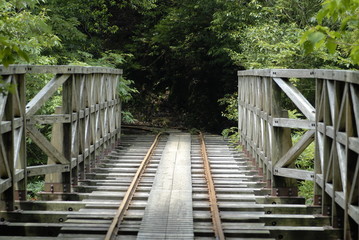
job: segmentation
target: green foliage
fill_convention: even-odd
[[[10,83],[3,80],[2,76],[0,76],[0,97],[2,94],[6,94],[5,95],[9,93],[9,92],[11,93],[15,91],[15,86],[11,84]]]
[[[356,0],[326,0],[323,4],[321,10],[317,13],[316,17],[318,24],[317,26],[311,28],[304,33],[301,39],[301,43],[307,53],[312,53],[315,49],[326,48],[330,54],[340,54],[346,58],[349,56],[351,61],[349,62],[348,66],[356,64],[359,64],[359,2]]]
[[[276,21],[269,21],[268,23],[264,23],[260,25],[251,26],[244,29],[242,34],[246,41],[242,43],[242,47],[241,52],[237,52],[229,51],[233,60],[238,64],[242,63],[247,68],[286,68],[290,67],[295,68],[305,64],[303,54],[298,43],[298,39],[302,31],[295,23],[285,24],[280,24]]]
[[[135,82],[132,80],[126,79],[121,77],[119,87],[118,87],[120,98],[124,103],[125,103],[129,101],[133,98],[133,94],[139,93],[137,92],[139,91],[135,88],[130,86]]]
[[[136,122],[136,120],[132,114],[131,112],[127,111],[122,111],[121,114],[122,123],[128,124],[132,124]]]
[[[296,168],[306,170],[313,171],[314,169],[315,145],[312,142],[298,157],[295,162],[295,166]],[[301,181],[298,183],[299,191],[299,196],[303,196],[306,200],[306,204],[311,204],[313,203],[314,193],[314,185],[313,181]],[[296,144],[305,133],[307,131],[303,130],[293,130],[292,133],[292,140],[293,144]],[[295,119],[299,119],[303,117],[303,115],[296,110],[291,110],[293,111],[288,111],[289,117]]]
[[[35,8],[38,1],[24,0],[11,0],[7,1],[1,0],[0,4],[0,64],[7,66],[10,64],[23,61],[32,62],[36,61],[36,58],[40,56],[44,49],[45,49],[60,45],[60,39],[52,33],[51,28],[47,23],[49,19],[45,10],[41,10],[37,13],[33,13],[31,9]]]
[[[37,200],[39,196],[39,192],[43,191],[44,189],[44,183],[45,183],[43,179],[39,178],[33,178],[32,180],[31,178],[27,186],[28,193],[27,194],[27,200]]]
[[[227,94],[222,98],[218,100],[219,104],[223,106],[224,104],[225,108],[225,110],[226,111],[222,112],[222,116],[225,117],[230,120],[237,121],[238,119],[238,94],[237,92],[233,94]]]
[[[299,189],[298,195],[304,197],[306,200],[306,204],[308,205],[312,205],[314,201],[314,182],[312,181],[301,181],[299,184]]]

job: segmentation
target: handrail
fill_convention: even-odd
[[[262,171],[264,176],[272,190],[273,195],[293,196],[297,194],[295,179],[315,181],[315,196],[314,203],[322,206],[322,213],[331,216],[332,225],[343,229],[343,235],[345,239],[357,239],[359,222],[359,96],[359,71],[315,69],[260,69],[258,70],[247,70],[238,72],[239,131],[241,143],[248,154]],[[313,141],[315,145],[315,152],[314,171],[298,169],[294,168],[296,159]],[[315,90],[315,100],[310,103],[290,79],[310,79]],[[287,110],[283,109],[284,96],[298,110],[303,114],[304,119],[289,119]],[[301,139],[293,146],[291,134],[291,129],[301,129],[305,131]]]
[[[99,157],[114,146],[119,139],[121,126],[121,103],[117,89],[123,70],[110,68],[83,66],[45,66],[23,65],[11,65],[7,68],[0,66],[0,75],[3,81],[14,86],[14,91],[6,94],[0,93],[0,130],[1,135],[0,142],[0,193],[1,197],[0,210],[14,210],[14,200],[26,200],[26,180],[28,176],[46,175],[45,191],[52,193],[72,192],[73,187],[96,165]],[[49,158],[47,165],[34,166],[28,167],[26,155],[26,137],[30,137]],[[25,91],[26,87],[26,77],[30,74],[42,74],[51,73],[52,77],[33,99],[26,99]],[[62,94],[61,107],[56,109],[56,113],[51,115],[43,115],[38,111],[54,94]],[[38,126],[52,124],[52,136],[51,140],[42,134]]]

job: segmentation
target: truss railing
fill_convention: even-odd
[[[322,206],[322,214],[331,216],[332,226],[344,229],[343,233],[344,239],[357,239],[359,222],[359,87],[359,72],[355,71],[329,70],[313,70],[293,69],[289,70],[277,69],[267,69],[263,70],[247,70],[238,72],[239,82],[239,128],[241,143],[248,154],[262,171],[263,175],[272,191],[272,195],[283,196],[297,196],[297,180],[310,180],[315,182],[314,204]],[[297,158],[313,141],[315,145],[314,171],[295,168]],[[313,89],[313,100],[309,101],[296,86],[297,80],[310,82]],[[301,129],[303,134],[299,140],[294,144],[292,140],[292,133],[294,129]],[[297,110],[302,113],[302,117],[298,119],[288,117],[288,110]],[[294,109],[284,109],[291,105]]]
[[[92,168],[96,166],[96,162],[99,156],[115,145],[120,138],[121,120],[121,104],[118,93],[118,86],[123,70],[100,67],[57,66],[10,65],[8,68],[0,67],[0,73],[3,83],[13,86],[11,92],[0,93],[0,128],[1,132],[0,145],[0,210],[14,210],[16,200],[26,200],[27,177],[46,174],[45,191],[52,193],[70,193],[80,180],[85,178],[85,173],[90,172]],[[26,79],[29,74],[48,74],[53,76],[46,84],[32,99],[26,99]],[[26,138],[30,138],[48,157],[47,165],[27,166],[26,147]],[[56,110],[54,114],[48,115],[41,115],[41,107],[54,95],[60,95],[61,105]],[[44,136],[40,130],[41,126],[52,124],[52,137]]]

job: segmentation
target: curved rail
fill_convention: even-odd
[[[121,203],[111,224],[107,232],[105,239],[106,240],[114,239],[116,237],[119,227],[119,226],[122,221],[126,211],[127,210],[136,190],[141,178],[152,155],[154,150],[158,144],[159,140],[159,138],[162,133],[158,133],[154,141],[140,165],[127,191]]]
[[[202,132],[201,131],[199,135],[200,137],[201,148],[203,163],[204,165],[205,175],[207,182],[208,190],[210,201],[210,206],[212,218],[213,226],[216,238],[217,239],[224,240],[225,238],[219,211],[216,194],[214,185],[210,168],[209,159],[208,161],[207,151],[204,139]]]

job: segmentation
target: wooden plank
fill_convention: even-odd
[[[287,166],[293,163],[302,152],[313,142],[314,138],[315,130],[308,130],[295,145],[291,147],[287,153],[279,160],[275,163],[274,168],[279,168]]]
[[[275,168],[273,175],[279,176],[296,179],[303,180],[309,180],[313,181],[314,179],[314,172],[312,171],[298,169],[286,168]]]
[[[273,78],[273,79],[278,85],[286,94],[301,111],[310,121],[315,121],[315,109],[309,102],[302,94],[293,84],[288,81],[285,81],[280,78]]]
[[[6,147],[5,146],[4,141],[2,136],[0,136],[0,172],[0,178],[7,178],[11,177],[11,172],[8,160],[7,151]]]
[[[186,134],[170,134],[169,138],[163,153],[151,191],[146,209],[138,235],[138,239],[147,239],[150,237],[161,237],[170,236],[183,239],[193,239],[192,190],[191,178],[190,157],[190,135]]]
[[[349,205],[348,212],[348,213],[357,224],[359,224],[359,206]]]
[[[238,71],[237,73],[239,77],[254,76],[269,77],[269,76],[273,77],[292,78],[306,78],[321,79],[334,80],[344,82],[359,84],[359,75],[358,71],[342,70],[318,69],[255,69],[253,70],[248,70]]]
[[[22,142],[25,138],[23,131],[24,127],[20,127],[22,128],[14,129],[13,132],[14,139],[13,141],[14,151],[19,154],[15,154],[14,157],[14,164],[15,168],[23,168],[25,167],[21,160],[24,160],[26,153],[24,150],[23,152],[21,151],[25,149],[20,149],[24,146],[22,146]]]
[[[273,127],[271,125],[269,134],[270,138],[270,155],[273,166],[287,153],[292,147],[291,131],[289,128],[285,128]],[[271,91],[270,95],[271,97],[271,113],[272,117],[288,117],[287,111],[283,111],[282,108],[281,90],[279,86],[272,80],[270,89]],[[272,171],[272,177],[271,179],[272,189],[280,187],[292,187],[296,186],[295,180],[277,177],[274,175],[274,171]],[[274,192],[271,194],[275,194]]]
[[[275,77],[279,78],[314,78],[315,76],[315,70],[313,69],[272,69],[271,71],[271,75],[274,79]]]
[[[10,178],[4,179],[0,178],[0,193],[3,193],[4,192],[12,186],[12,179]]]
[[[46,155],[50,157],[57,163],[65,164],[69,164],[69,161],[65,158],[63,154],[58,151],[45,137],[37,130],[35,126],[31,125],[27,125],[27,129],[29,133],[30,136]]]
[[[54,114],[50,115],[37,115],[27,118],[29,122],[34,122],[41,124],[45,124],[64,123],[70,123],[71,121],[71,115],[69,114]]]
[[[111,239],[115,236],[117,235],[116,228],[117,230],[120,225],[122,221],[125,214],[125,212],[128,208],[131,201],[134,196],[136,188],[139,184],[141,177],[143,174],[153,153],[159,142],[159,138],[161,134],[162,133],[159,133],[150,147],[147,152],[140,164],[140,165],[137,169],[136,173],[133,178],[129,187],[125,194],[117,211],[116,212],[111,224],[106,234],[105,238],[106,240]]]
[[[3,117],[5,113],[5,108],[7,100],[7,96],[9,95],[1,93],[0,94],[0,123],[3,119]],[[12,76],[8,76],[5,80],[3,80],[5,84],[7,84],[11,82]]]
[[[275,127],[297,128],[306,129],[315,129],[316,123],[315,125],[315,121],[304,120],[300,119],[281,118],[273,118],[271,124]]]
[[[25,65],[10,65],[6,68],[0,65],[0,75],[19,74],[32,73],[39,74],[43,73],[64,74],[81,74],[104,73],[120,75],[123,73],[123,69],[118,69],[103,67],[84,66],[62,65]]]
[[[69,165],[63,164],[51,164],[49,165],[33,166],[27,167],[27,176],[35,176],[48,174],[53,173],[68,172],[69,170]]]
[[[359,86],[356,86],[352,84],[350,86],[350,91],[352,99],[353,108],[355,123],[357,127],[357,133],[359,136],[359,90]]]
[[[1,128],[0,134],[3,134],[11,131],[12,128],[11,121],[2,121],[0,122],[1,126],[0,124],[0,130]]]
[[[26,116],[28,117],[35,114],[37,110],[39,110],[42,105],[57,91],[57,89],[72,75],[66,74],[62,75],[57,75],[47,83],[45,87],[43,87],[40,91],[26,106]]]

